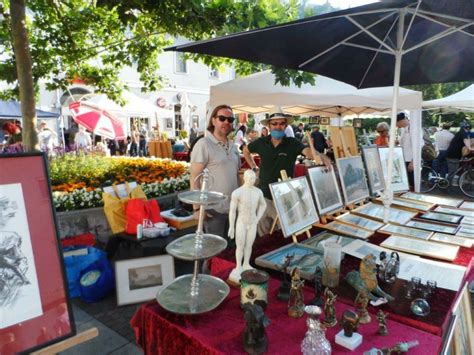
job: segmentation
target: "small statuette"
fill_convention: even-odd
[[[337,297],[329,288],[326,288],[324,292],[326,299],[324,307],[324,312],[325,318],[323,324],[327,327],[332,327],[336,325],[337,323],[335,306],[335,302]]]
[[[335,342],[340,345],[350,350],[356,349],[362,342],[362,335],[356,332],[359,324],[359,318],[356,312],[350,310],[346,310],[343,315],[343,319],[341,320],[343,328],[335,337]]]
[[[380,310],[377,313],[378,329],[377,334],[383,336],[384,336],[388,335],[388,331],[386,323],[386,317],[389,315]]]
[[[268,347],[268,341],[265,332],[265,328],[270,322],[268,318],[265,315],[262,307],[257,304],[252,304],[248,303],[242,306],[244,313],[244,318],[246,321],[246,327],[243,334],[243,343],[245,351],[250,354],[258,354],[266,352]]]
[[[371,319],[371,318],[367,310],[367,306],[369,301],[367,289],[363,288],[359,291],[359,292],[355,300],[355,304],[356,310],[359,316],[360,320],[359,320],[361,324],[365,324],[370,323]]]
[[[307,306],[303,309],[308,316],[306,323],[308,328],[304,339],[301,344],[301,350],[304,355],[331,355],[331,347],[330,342],[326,339],[324,329],[319,320],[322,311],[320,307],[316,306]]]
[[[408,342],[400,342],[395,345],[395,346],[388,348],[376,349],[378,348],[373,348],[369,350],[364,352],[363,355],[393,355],[398,354],[407,353],[409,349],[418,345],[420,343],[416,340]]]
[[[346,310],[343,314],[342,324],[344,332],[344,336],[348,337],[352,337],[353,333],[357,331],[360,320],[359,315],[355,312],[350,310]]]
[[[318,265],[315,270],[314,277],[314,287],[315,297],[308,303],[311,305],[315,305],[321,307],[322,307],[324,303],[323,295],[322,274],[323,276],[322,270]]]
[[[288,301],[289,300],[290,288],[290,281],[288,277],[287,271],[289,265],[290,265],[294,258],[294,254],[289,254],[287,255],[286,256],[285,261],[281,266],[279,269],[283,274],[282,282],[281,283],[278,290],[277,298],[284,301]]]
[[[291,276],[291,284],[290,295],[288,305],[288,315],[293,318],[299,318],[303,316],[304,312],[304,306],[305,308],[303,290],[304,280],[301,281],[299,268],[295,267],[292,271]]]

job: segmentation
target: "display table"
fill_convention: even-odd
[[[217,309],[201,315],[185,316],[170,313],[161,308],[155,301],[142,305],[135,314],[131,321],[131,325],[136,335],[137,344],[143,349],[146,354],[233,354],[244,353],[242,343],[242,333],[245,327],[245,323],[240,305],[240,289],[232,288],[228,297]],[[265,312],[270,321],[269,325],[266,330],[269,345],[268,354],[300,354],[300,345],[307,329],[306,322],[306,316],[296,319],[288,317],[286,302],[279,301],[276,297],[279,281],[271,279],[269,285],[269,304]],[[418,340],[420,345],[410,350],[410,354],[437,354],[440,347],[441,338],[437,336],[388,319],[387,323],[389,335],[384,337],[376,334],[378,328],[375,315],[371,314],[372,322],[366,325],[361,325],[359,331],[364,337],[362,345],[356,349],[354,353],[360,354],[364,351],[376,347],[393,346],[396,342]],[[213,258],[211,264],[211,273],[225,280],[235,264],[219,258]],[[350,353],[350,351],[334,343],[335,334],[341,330],[340,326],[336,326],[327,330],[326,335],[331,342],[333,353]],[[345,309],[354,309],[341,302],[336,302],[337,317],[340,319]],[[311,299],[313,294],[310,288],[305,288],[305,300]]]

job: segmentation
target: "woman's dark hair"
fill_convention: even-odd
[[[215,107],[211,113],[210,117],[209,118],[209,122],[207,128],[207,130],[213,133],[215,128],[212,122],[212,118],[216,117],[218,111],[222,109],[228,109],[232,111],[232,108],[228,105],[219,105]]]
[[[241,131],[245,134],[247,130],[247,128],[243,123],[239,128],[240,129],[237,129]]]

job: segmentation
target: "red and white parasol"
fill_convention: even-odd
[[[87,102],[78,102],[70,103],[69,108],[73,116],[74,121],[83,126],[88,130],[98,135],[111,139],[125,139],[126,137],[124,133],[123,124],[120,120],[108,112],[87,104]]]

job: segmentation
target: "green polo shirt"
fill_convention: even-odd
[[[265,136],[267,137],[262,137],[252,142],[248,145],[248,149],[251,153],[255,153],[259,155],[261,159],[259,177],[259,187],[263,192],[264,196],[269,199],[273,199],[268,185],[271,183],[277,182],[281,176],[280,171],[284,169],[289,177],[293,177],[296,159],[298,155],[302,154],[302,150],[306,147],[300,141],[292,137],[284,137],[279,145],[274,147],[271,141],[271,136]]]

